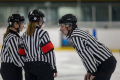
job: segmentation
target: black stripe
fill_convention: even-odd
[[[47,55],[45,54],[49,53],[55,49],[53,47],[52,49],[45,53],[43,54]]]
[[[49,41],[45,43],[40,46],[42,47],[51,42],[52,41]]]

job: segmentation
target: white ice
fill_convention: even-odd
[[[74,51],[55,51],[56,59],[57,68],[58,72],[58,76],[54,79],[57,80],[84,80],[84,76],[86,73],[86,71],[82,63],[80,58],[76,52]],[[120,80],[120,54],[118,53],[113,53],[113,54],[117,60],[117,65],[115,70],[111,78],[111,80]],[[0,80],[2,80],[1,76],[0,75]],[[24,75],[24,72],[23,73]]]

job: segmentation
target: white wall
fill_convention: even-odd
[[[104,44],[111,49],[120,49],[120,29],[98,29],[97,32],[97,36],[98,40],[102,42]]]
[[[108,48],[113,49],[120,49],[120,29],[96,29],[97,31],[97,36],[98,40],[108,47]],[[44,30],[48,31],[48,32],[50,36],[50,38],[52,42],[55,47],[61,47],[61,36],[60,32],[58,28],[44,28]],[[6,28],[0,28],[0,36],[1,40],[0,41],[0,45],[2,45],[3,41],[3,35],[5,32]],[[89,33],[92,34],[92,29],[88,28],[84,29],[82,29],[87,31],[91,32]],[[20,34],[21,36],[22,34],[26,29],[25,27],[24,29]]]
[[[96,29],[97,39],[106,46],[110,49],[120,49],[120,29]],[[82,28],[82,30],[90,31],[89,32],[91,35],[93,30],[94,29],[88,28]]]
[[[44,30],[48,31],[50,38],[55,48],[56,47],[60,47],[61,45],[61,36],[60,32],[58,28],[44,28]]]

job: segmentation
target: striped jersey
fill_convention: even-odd
[[[11,30],[10,30],[6,37],[4,38],[2,47],[1,52],[1,62],[4,63],[14,63],[16,66],[21,67],[24,65],[22,59],[18,54],[18,45],[20,37],[17,33]]]
[[[24,62],[40,61],[47,62],[52,66],[54,72],[57,72],[56,67],[56,63],[54,51],[53,49],[51,50],[50,51],[48,47],[47,47],[49,44],[51,42],[48,34],[47,31],[43,31],[45,30],[38,28],[40,27],[36,27],[36,28],[33,35],[31,36],[27,36],[26,32],[25,31],[21,37],[20,42],[21,49],[22,47],[25,51],[26,57],[24,58]],[[44,52],[47,51],[47,53],[45,54],[43,53],[42,46],[45,46]]]
[[[97,68],[101,63],[107,59],[112,56],[112,52],[104,45],[100,42],[94,37],[88,33],[84,31],[77,28],[75,28],[71,34],[69,35],[71,36],[67,36],[68,41],[71,43],[81,58],[82,61],[84,66],[85,66],[85,67],[88,73],[89,72],[93,74],[91,75],[96,75]]]

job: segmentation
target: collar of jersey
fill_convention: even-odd
[[[68,35],[65,37],[70,38],[73,33],[77,28],[76,28],[74,29],[73,29],[71,33],[69,34],[71,35]]]
[[[72,29],[72,32],[68,35],[67,33],[66,37],[69,38],[70,38],[73,31]]]
[[[18,33],[12,30],[9,31],[9,32],[16,35],[18,37],[20,37]]]

